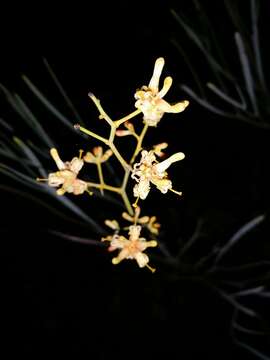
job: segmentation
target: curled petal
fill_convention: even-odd
[[[161,99],[162,98],[166,95],[169,90],[171,86],[173,81],[172,77],[166,77],[164,81],[164,83],[162,88],[159,92],[158,95]]]
[[[163,174],[169,166],[173,163],[181,160],[185,158],[185,154],[181,152],[179,152],[174,154],[167,159],[155,165],[154,165],[156,170],[159,175]]]
[[[160,57],[162,58],[158,58],[155,63],[153,74],[148,86],[154,93],[156,93],[158,92],[159,82],[160,77],[165,63],[164,58]]]
[[[146,198],[150,190],[150,184],[149,180],[145,180],[147,179],[143,180],[140,180],[140,182],[134,186],[133,192],[135,197],[138,197],[143,200]]]
[[[65,163],[60,159],[57,149],[53,148],[51,150],[50,148],[50,153],[57,166],[59,170],[64,170],[66,167]]]
[[[69,169],[76,174],[78,174],[81,169],[83,166],[84,162],[83,160],[76,157],[75,158],[74,157],[70,163],[69,168]]]
[[[188,105],[189,105],[189,101],[185,100],[183,101],[178,103],[174,105],[171,105],[169,110],[165,111],[167,112],[172,113],[179,113],[185,110]]]

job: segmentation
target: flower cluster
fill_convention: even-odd
[[[174,163],[184,159],[185,155],[179,151],[161,162],[157,158],[165,157],[164,150],[169,145],[164,142],[155,146],[149,151],[144,148],[143,142],[149,128],[157,125],[165,113],[180,113],[188,106],[189,102],[185,100],[172,105],[163,99],[172,85],[172,77],[165,77],[163,88],[159,89],[159,83],[162,71],[165,63],[163,58],[158,58],[155,63],[153,74],[148,86],[142,86],[135,94],[135,110],[121,119],[112,120],[102,107],[100,102],[92,92],[89,96],[99,110],[99,119],[106,122],[110,129],[108,139],[77,124],[73,127],[103,143],[108,149],[105,152],[101,146],[96,146],[90,151],[80,150],[80,157],[75,157],[69,162],[63,162],[54,147],[50,152],[59,170],[49,174],[48,179],[44,179],[50,187],[55,187],[58,195],[69,193],[80,195],[85,192],[92,193],[91,189],[98,189],[103,196],[104,191],[110,191],[120,196],[126,209],[122,214],[123,219],[132,223],[132,224],[121,229],[117,220],[106,220],[105,224],[114,230],[114,234],[101,239],[109,242],[109,251],[119,251],[117,256],[112,259],[113,264],[118,264],[124,259],[135,259],[140,268],[147,267],[153,271],[155,270],[149,266],[149,257],[143,252],[149,247],[158,246],[155,238],[159,233],[160,224],[156,220],[156,216],[140,216],[141,209],[137,205],[138,199],[145,200],[153,184],[161,193],[165,194],[169,191],[182,195],[173,189],[172,182],[168,177],[167,169]],[[120,186],[115,186],[104,180],[103,166],[113,155],[122,167],[123,176]],[[115,138],[131,135],[135,146],[132,157],[127,160],[127,156],[120,153],[115,143]],[[85,163],[96,165],[99,182],[89,182],[78,178],[79,173]],[[127,188],[130,178],[134,180],[133,185],[133,195],[137,198],[132,207]],[[140,130],[130,120],[139,114],[143,114],[142,129]],[[146,231],[150,237],[149,241],[140,235]],[[121,230],[128,234],[120,234]],[[136,162],[138,155],[141,159]]]

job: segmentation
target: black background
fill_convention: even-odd
[[[154,358],[158,355],[174,358],[191,359],[203,358],[236,359],[254,357],[233,344],[231,329],[232,308],[199,273],[194,272],[192,265],[213,243],[227,240],[241,225],[260,214],[266,214],[266,220],[254,237],[248,236],[244,247],[236,248],[229,261],[231,266],[243,261],[269,259],[269,229],[267,216],[269,209],[269,131],[213,115],[192,101],[184,114],[166,116],[147,139],[149,145],[164,141],[170,144],[168,152],[184,151],[187,158],[170,172],[173,181],[184,193],[182,201],[170,194],[164,197],[155,192],[146,205],[147,210],[154,208],[162,223],[163,239],[171,253],[176,253],[180,242],[190,237],[199,219],[204,219],[207,242],[202,238],[181,269],[173,270],[163,264],[158,264],[156,274],[137,268],[133,262],[112,267],[109,255],[101,248],[79,244],[47,234],[46,229],[60,229],[73,235],[87,237],[87,229],[63,223],[36,205],[3,192],[2,256],[3,272],[3,328],[8,351],[39,358],[43,355],[70,356],[80,358],[107,359],[110,355],[125,358]],[[42,60],[47,59],[87,124],[96,119],[96,111],[86,95],[90,90],[99,97],[109,113],[116,118],[129,112],[133,107],[134,90],[149,81],[155,59],[162,55],[166,61],[164,75],[173,75],[174,85],[167,97],[171,102],[187,98],[177,85],[189,82],[190,75],[185,63],[170,41],[172,34],[176,34],[190,52],[194,52],[194,60],[206,79],[211,76],[198,53],[193,49],[184,32],[179,30],[169,11],[170,7],[191,12],[190,2],[147,2],[83,4],[78,2],[59,6],[43,2],[29,6],[15,6],[2,14],[1,80],[9,89],[27,94],[19,74],[24,73],[52,99],[54,93]],[[228,52],[233,54],[232,36],[234,28],[221,32],[227,21],[221,1],[209,6],[210,1],[203,1],[217,26]],[[47,130],[58,138],[60,150],[67,156],[73,156],[82,142],[50,122]],[[100,220],[110,211],[101,202],[79,199],[90,215]],[[262,20],[264,55],[267,60],[267,42],[269,30]],[[218,276],[212,282],[219,287],[222,281]],[[261,310],[267,308],[265,304],[252,303]],[[269,9],[266,0],[264,5],[265,17]],[[242,3],[244,17],[248,11]],[[260,347],[268,351],[264,341]]]

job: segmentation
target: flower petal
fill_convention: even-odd
[[[136,260],[140,268],[144,267],[149,261],[149,257],[145,254],[141,252],[138,252],[138,253],[134,255],[134,257]]]
[[[66,167],[65,163],[60,159],[57,149],[53,148],[51,150],[50,148],[50,153],[57,166],[59,170],[64,170]]]
[[[166,77],[164,81],[164,83],[162,89],[159,91],[158,96],[158,97],[162,98],[166,95],[169,90],[171,86],[173,81],[172,77]]]
[[[162,58],[158,58],[155,63],[153,74],[148,86],[154,93],[156,93],[158,92],[159,80],[165,63],[164,58],[160,57]]]
[[[174,105],[170,105],[170,109],[165,112],[172,113],[179,113],[185,110],[188,105],[189,105],[189,101],[185,100],[183,101],[178,103]]]
[[[76,157],[74,157],[71,161],[69,167],[70,170],[76,174],[78,174],[81,169],[83,166],[84,162],[83,160]]]
[[[164,173],[169,166],[173,163],[181,160],[185,158],[185,154],[181,152],[179,152],[174,154],[167,159],[155,165],[154,165],[156,169],[158,174],[161,175]]]
[[[146,179],[144,180],[140,180],[139,183],[134,186],[133,191],[135,197],[138,197],[143,200],[146,198],[150,190],[150,181]]]

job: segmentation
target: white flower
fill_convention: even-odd
[[[171,164],[177,161],[184,159],[185,155],[181,152],[176,153],[167,159],[161,162],[157,162],[156,157],[153,151],[149,151],[143,150],[141,153],[141,162],[134,164],[133,171],[131,177],[136,180],[137,184],[135,185],[133,190],[134,196],[143,200],[146,198],[150,190],[150,183],[154,184],[161,192],[165,194],[168,190],[172,190],[172,182],[167,178],[167,174],[166,170]]]
[[[179,113],[185,110],[189,103],[187,100],[171,105],[162,98],[166,95],[172,84],[172,77],[167,77],[165,78],[163,86],[159,92],[159,82],[162,71],[165,63],[164,58],[158,58],[155,63],[154,71],[151,79],[148,86],[143,86],[140,90],[136,91],[135,96],[136,102],[135,107],[141,110],[144,116],[144,122],[150,126],[156,126],[164,114],[165,113]]]
[[[70,162],[63,162],[60,158],[58,153],[56,149],[52,148],[50,151],[51,155],[55,162],[59,170],[54,173],[50,173],[48,179],[48,185],[52,187],[57,187],[62,186],[57,191],[57,195],[62,195],[66,192],[75,194],[76,195],[82,194],[83,192],[87,190],[87,183],[77,178],[79,172],[83,166],[83,160],[75,156]]]
[[[152,270],[154,270],[148,266],[149,258],[146,254],[142,253],[149,247],[157,247],[157,242],[153,240],[147,242],[145,238],[140,237],[141,230],[141,226],[137,225],[131,225],[129,228],[129,239],[123,236],[117,234],[101,239],[104,241],[110,241],[109,251],[114,251],[118,249],[120,250],[118,256],[113,258],[112,261],[113,264],[119,264],[122,260],[127,259],[135,259],[137,262],[140,268],[147,266]]]

